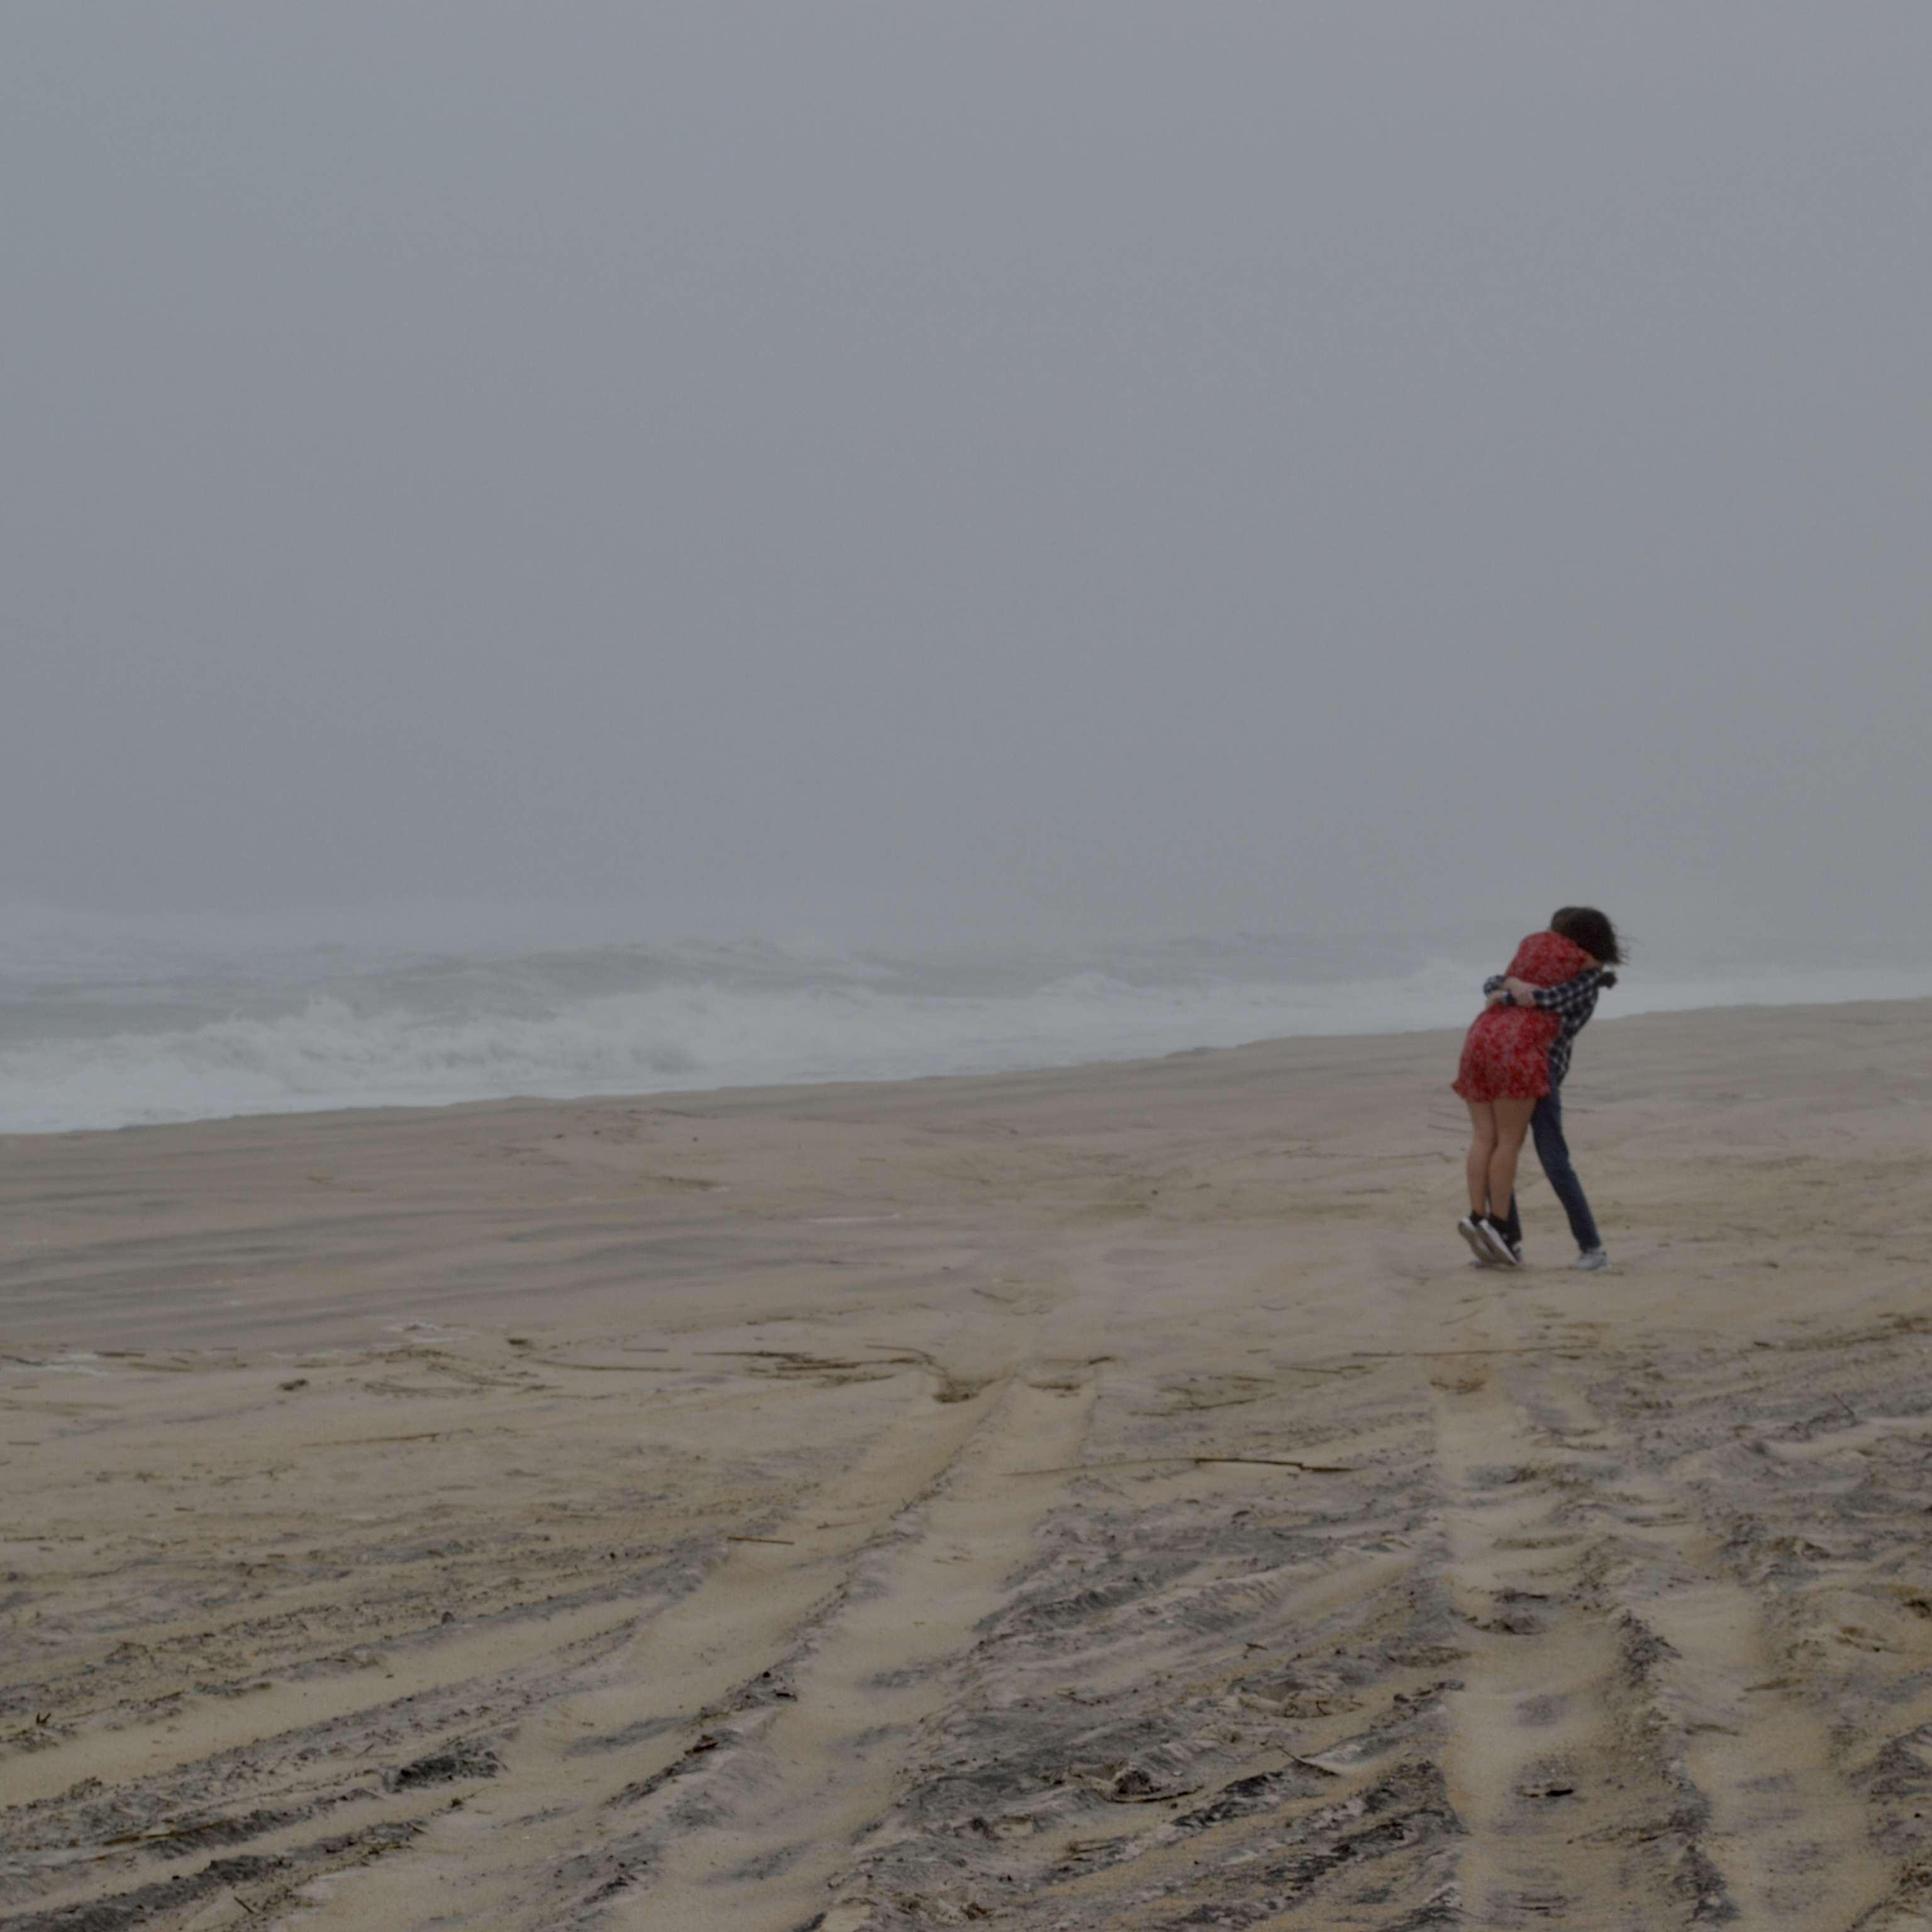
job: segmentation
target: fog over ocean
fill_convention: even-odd
[[[1040,944],[842,948],[804,940],[640,938],[616,914],[464,908],[250,918],[86,916],[16,906],[0,938],[0,1131],[43,1132],[336,1107],[446,1103],[519,1094],[557,1097],[999,1071],[1154,1055],[1276,1036],[1369,1034],[1458,1026],[1474,1010],[1480,978],[1505,961],[1517,933],[1252,934]],[[1869,956],[1778,964],[1755,958],[1643,953],[1600,1007],[1600,1016],[1736,1004],[1791,1004],[1932,995],[1932,968]]]
[[[1562,902],[1600,905],[1640,948],[1604,1010],[1932,990],[1932,921],[1916,831],[1930,818],[1932,389],[1924,380],[1932,7],[1722,4],[1177,8],[1136,0],[915,8],[850,4],[475,8],[207,4],[12,8],[0,74],[0,218],[10,274],[0,449],[0,1126],[53,1128],[274,1109],[1004,1069],[1304,1034],[1455,1025],[1521,932]]]

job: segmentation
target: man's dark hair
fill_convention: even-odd
[[[1567,906],[1559,908],[1550,920],[1551,929],[1568,938],[1608,968],[1624,963],[1625,956],[1613,925],[1604,914],[1593,908]],[[1604,982],[1606,986],[1615,983],[1614,975],[1606,974]]]

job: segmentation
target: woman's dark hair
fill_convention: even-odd
[[[1551,929],[1569,939],[1607,968],[1624,964],[1625,957],[1614,926],[1606,915],[1594,908],[1566,906],[1559,908],[1550,920]],[[1615,974],[1606,973],[1601,983],[1606,987],[1616,984]]]

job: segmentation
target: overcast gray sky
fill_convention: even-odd
[[[1641,928],[1932,939],[1922,856],[1932,807],[1932,8],[1919,0],[1156,4],[1096,0],[177,4],[20,0],[0,21],[0,897],[93,908],[232,909],[419,898],[616,900],[665,930],[996,932],[1405,925],[1596,898]]]

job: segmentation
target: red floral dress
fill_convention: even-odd
[[[1480,1102],[1506,1098],[1538,1100],[1549,1094],[1548,1052],[1561,1028],[1558,1016],[1534,1007],[1507,1005],[1486,1008],[1471,1025],[1466,1036],[1454,1090],[1467,1100]],[[1521,943],[1508,969],[1508,975],[1540,987],[1553,986],[1577,976],[1595,963],[1578,945],[1552,930],[1532,934]]]

